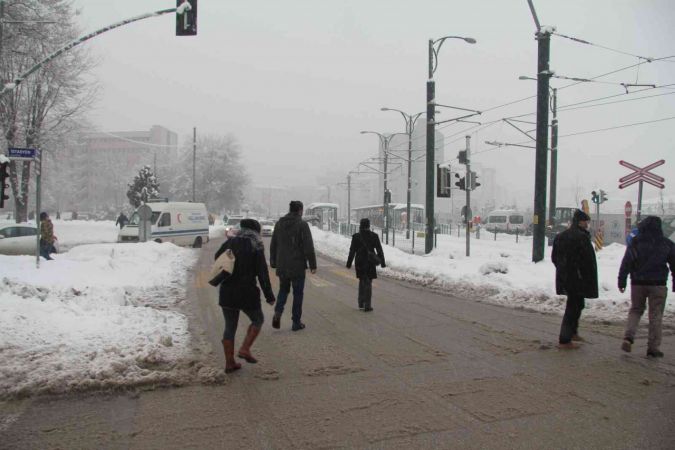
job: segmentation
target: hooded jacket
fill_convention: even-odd
[[[307,223],[302,220],[301,216],[295,213],[289,213],[279,219],[275,226],[270,246],[270,266],[275,269],[278,277],[291,279],[304,277],[307,267],[316,271],[316,259],[311,232]]]
[[[267,264],[265,257],[263,243],[257,232],[243,228],[240,233],[224,242],[215,255],[216,260],[226,249],[231,249],[236,258],[233,272],[220,284],[219,297],[219,303],[221,307],[248,310],[260,309],[260,289],[255,285],[257,279],[268,302],[273,302],[275,298],[270,283]]]
[[[655,216],[648,216],[638,224],[638,232],[626,249],[619,272],[618,285],[619,289],[625,289],[629,272],[632,285],[648,285],[665,286],[667,282],[668,270],[669,265],[675,289],[675,244],[663,235],[661,219]]]
[[[591,243],[590,233],[579,225],[579,218],[575,215],[571,226],[566,230],[558,234],[554,240],[551,259],[556,268],[556,294],[561,295],[572,295],[587,298],[598,298],[598,288],[597,265],[595,253]]]

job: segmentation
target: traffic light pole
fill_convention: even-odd
[[[435,106],[434,102],[435,90],[435,83],[432,76],[433,41],[429,40],[429,79],[427,82],[427,117],[426,140],[426,193],[425,197],[426,217],[425,242],[425,254],[431,253],[433,249],[434,219],[434,181],[433,177],[434,173],[435,149]]]
[[[548,146],[548,122],[549,100],[549,81],[550,77],[549,66],[550,42],[551,30],[547,28],[540,28],[535,35],[538,42],[537,105],[536,149],[535,168],[534,203],[533,230],[533,241],[532,262],[542,261],[544,257],[545,241],[546,193],[546,185]]]
[[[471,213],[470,199],[471,187],[471,175],[472,177],[470,166],[470,137],[468,134],[466,137],[466,173],[465,177],[466,197],[466,212],[465,216],[466,228],[466,257],[470,256],[470,239]]]

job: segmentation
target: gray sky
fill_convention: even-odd
[[[479,120],[484,123],[535,111],[534,99],[495,109],[506,103],[536,94],[536,82],[518,80],[519,75],[536,76],[537,54],[534,25],[526,0],[345,0],[330,2],[313,0],[199,1],[198,37],[174,37],[174,15],[149,19],[110,32],[87,43],[102,62],[96,72],[104,91],[91,119],[101,131],[145,129],[156,123],[177,131],[182,142],[196,125],[199,133],[235,133],[241,144],[245,161],[256,184],[314,184],[317,173],[343,178],[358,162],[376,153],[377,137],[358,133],[365,129],[386,132],[403,132],[403,119],[396,113],[379,111],[382,105],[415,113],[425,109],[428,39],[451,35],[474,37],[479,42],[474,46],[459,40],[447,40],[442,48],[435,77],[437,102],[485,111]],[[635,186],[620,192],[617,179],[629,172],[617,163],[623,159],[641,166],[663,158],[667,164],[655,171],[666,178],[666,196],[675,197],[675,153],[671,133],[675,120],[569,137],[563,135],[629,124],[675,117],[675,86],[605,100],[627,100],[649,95],[673,94],[591,108],[562,111],[564,105],[624,93],[621,85],[586,83],[559,90],[559,202],[572,202],[576,186],[585,192],[597,187],[604,188],[617,206],[638,196]],[[557,32],[635,55],[658,57],[675,55],[675,4],[670,0],[534,0],[541,24],[557,27]],[[501,123],[471,132],[475,163],[497,168],[499,182],[530,207],[533,188],[534,150],[511,147],[492,150],[483,141],[522,142],[527,139],[507,124]],[[638,58],[554,36],[551,43],[551,68],[560,76],[590,78],[640,62]],[[173,0],[76,0],[82,11],[77,18],[86,32],[138,14],[176,6]],[[645,83],[661,85],[675,83],[675,57],[669,61],[648,63],[598,79],[618,83]],[[446,137],[446,155],[454,156],[464,145],[466,123],[439,127]],[[554,78],[551,85],[560,88],[573,82]],[[644,196],[656,196],[657,189],[648,187]]]

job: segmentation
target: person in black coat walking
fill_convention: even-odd
[[[119,225],[120,227],[120,229],[122,229],[126,226],[129,221],[128,217],[123,213],[125,212],[120,212],[119,216],[117,218],[115,225]]]
[[[578,333],[579,320],[585,304],[585,298],[598,298],[598,283],[596,258],[588,230],[590,218],[584,211],[577,210],[574,214],[571,226],[556,236],[553,245],[551,259],[556,268],[556,294],[561,295],[567,295],[566,307],[561,326],[559,340],[559,349],[574,349],[579,347],[578,342],[584,342]]]
[[[660,351],[662,318],[666,303],[667,291],[668,265],[673,279],[673,292],[675,292],[675,244],[663,235],[661,218],[654,216],[648,216],[639,223],[637,235],[633,238],[627,247],[622,261],[618,277],[618,288],[622,293],[626,290],[627,277],[630,272],[631,280],[631,306],[621,349],[630,353],[638,325],[648,300],[649,307],[649,321],[647,357],[663,357],[664,353]]]
[[[271,287],[262,239],[260,237],[260,225],[255,219],[243,219],[240,224],[241,229],[240,234],[225,241],[215,255],[215,260],[229,248],[235,256],[235,265],[231,274],[220,284],[219,297],[219,304],[222,309],[225,321],[225,329],[222,342],[226,361],[225,373],[230,373],[242,367],[234,358],[234,342],[240,311],[244,312],[251,321],[245,338],[238,352],[238,357],[243,359],[250,363],[256,363],[257,359],[251,354],[251,347],[260,332],[264,319],[260,298],[260,290],[256,285],[256,277],[259,283],[268,304],[275,304],[275,298]]]
[[[292,320],[292,330],[297,331],[305,328],[305,324],[301,321],[306,270],[308,266],[312,274],[316,273],[317,265],[311,232],[307,223],[302,220],[303,204],[299,201],[291,201],[289,207],[289,213],[283,217],[276,223],[270,245],[270,266],[276,269],[276,273],[279,278],[279,284],[278,301],[276,305],[272,325],[276,329],[280,328],[280,321],[291,287],[293,291]]]
[[[355,269],[356,275],[359,280],[358,301],[359,308],[366,312],[373,311],[371,303],[372,295],[372,280],[377,278],[376,266],[379,264],[382,268],[386,267],[385,259],[380,241],[378,235],[370,230],[370,223],[369,219],[365,218],[360,221],[359,233],[353,234],[346,266],[349,269],[355,259]]]

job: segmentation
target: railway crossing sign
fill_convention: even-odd
[[[640,182],[646,182],[661,189],[665,188],[665,179],[662,177],[650,172],[653,169],[664,164],[665,160],[662,159],[646,166],[642,168],[622,160],[618,163],[634,171],[634,172],[619,179],[619,188],[622,189],[635,183]]]
[[[651,172],[652,169],[665,164],[665,160],[662,159],[644,167],[639,167],[620,159],[619,164],[634,171],[634,172],[619,179],[619,188],[622,189],[635,183],[639,183],[638,201],[637,208],[636,218],[639,223],[641,216],[643,183],[645,182],[663,190],[665,187],[665,179],[662,177]]]

